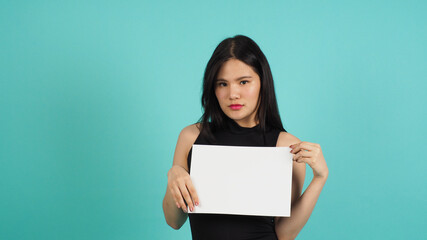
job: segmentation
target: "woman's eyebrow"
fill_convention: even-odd
[[[236,81],[246,78],[253,78],[250,76],[242,76],[238,78],[234,81]],[[220,78],[218,78],[217,81],[227,81],[227,80]]]

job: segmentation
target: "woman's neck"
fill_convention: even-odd
[[[257,126],[259,123],[259,121],[255,121],[255,120],[249,122],[247,121],[239,121],[231,120],[237,123],[240,127],[249,128],[251,128]]]

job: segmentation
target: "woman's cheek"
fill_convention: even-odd
[[[255,87],[252,87],[249,92],[248,92],[251,98],[256,98],[259,94],[259,89]]]

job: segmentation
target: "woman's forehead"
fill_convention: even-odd
[[[235,59],[231,59],[223,63],[217,75],[217,80],[222,80],[226,81],[239,80],[245,77],[253,78],[258,76],[257,75],[250,66],[239,60]]]

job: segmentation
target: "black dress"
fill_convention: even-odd
[[[274,217],[264,216],[258,216],[219,214],[211,214],[189,213],[189,219],[191,228],[192,236],[194,240],[273,240],[277,240],[275,229]],[[227,123],[228,129],[219,130],[213,133],[217,141],[213,144],[199,135],[194,144],[211,145],[249,146],[262,146],[271,147],[276,145],[280,130],[268,128],[265,133],[260,132],[258,125],[251,128],[240,127],[234,120],[227,119]],[[191,157],[192,147],[187,158],[189,168],[191,173]]]

